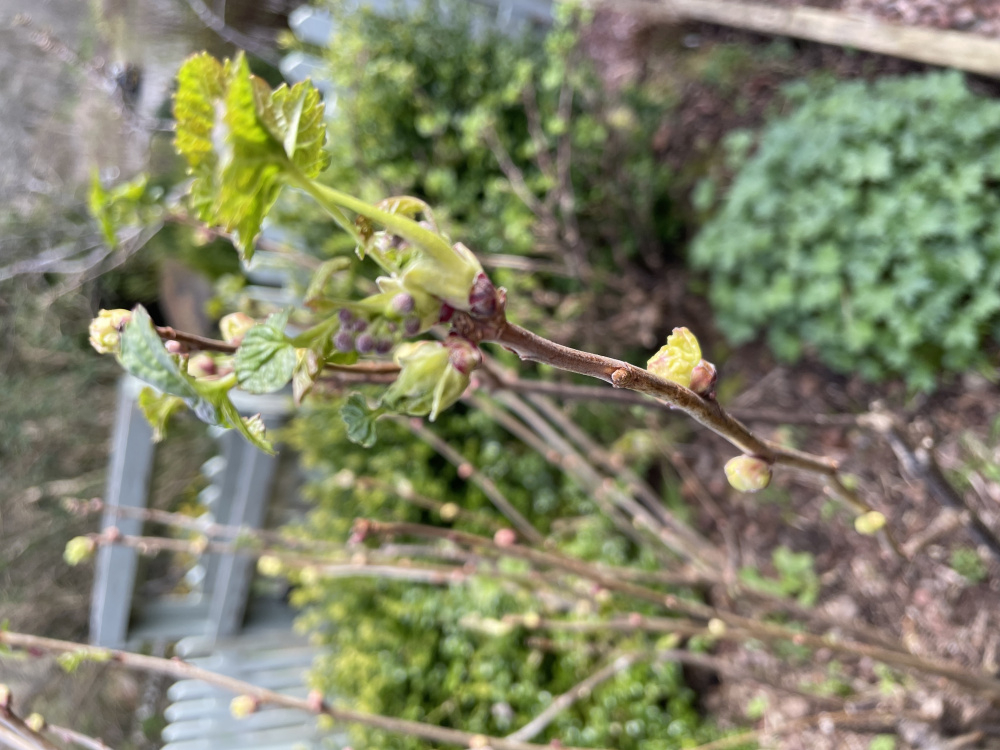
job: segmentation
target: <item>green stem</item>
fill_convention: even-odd
[[[289,176],[289,182],[302,189],[314,198],[359,244],[363,244],[363,240],[357,230],[342,212],[341,208],[346,208],[382,225],[395,234],[414,244],[418,245],[437,261],[447,267],[455,263],[455,252],[443,238],[408,218],[382,210],[355,197],[309,179],[297,172],[292,172]]]

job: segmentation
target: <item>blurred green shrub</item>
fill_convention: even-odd
[[[857,372],[869,380],[901,375],[912,388],[931,389],[941,371],[959,372],[984,364],[983,347],[1000,335],[1000,192],[1000,103],[973,95],[956,72],[915,77],[834,84],[816,92],[801,83],[787,90],[796,111],[771,123],[762,133],[755,153],[739,171],[717,216],[707,224],[691,249],[694,267],[708,271],[710,297],[721,329],[732,342],[744,342],[763,332],[778,358],[794,362],[808,349],[839,372]]]
[[[592,598],[593,592],[551,588],[524,569],[523,585],[512,585],[485,572],[465,582],[437,586],[378,579],[328,579],[303,573],[292,598],[304,610],[298,623],[329,648],[311,673],[316,687],[364,710],[495,735],[512,732],[539,713],[550,701],[622,653],[672,646],[652,636],[535,631],[501,622],[506,614],[565,616],[567,611],[613,614],[614,599]],[[492,534],[495,522],[506,527],[483,494],[398,423],[381,424],[380,449],[369,452],[349,442],[335,404],[317,404],[296,420],[286,435],[312,477],[305,491],[316,506],[297,534],[320,539],[344,540],[355,517],[443,524],[467,531]],[[536,453],[510,441],[484,413],[449,410],[435,424],[435,431],[487,474],[522,513],[558,543],[560,549],[581,558],[654,569],[657,563],[614,531],[588,498]],[[555,736],[566,744],[666,750],[713,738],[714,731],[695,710],[695,696],[676,665],[647,660],[628,668],[565,711],[534,741],[543,743]],[[414,750],[426,746],[421,740],[360,728],[353,730],[356,746]],[[440,514],[399,499],[400,491],[457,504],[466,514],[444,522]],[[496,564],[516,574],[518,563],[503,560]]]
[[[658,256],[679,237],[679,224],[668,194],[670,174],[656,163],[651,136],[672,104],[670,94],[635,88],[613,94],[605,91],[580,48],[578,30],[585,20],[566,3],[554,30],[543,38],[540,31],[513,38],[492,30],[484,10],[472,3],[428,1],[416,11],[380,15],[369,9],[348,11],[342,3],[330,3],[339,28],[327,53],[328,76],[339,92],[329,138],[335,151],[332,179],[340,185],[359,185],[358,191],[370,199],[403,193],[421,196],[433,205],[454,235],[478,252],[586,257],[591,264],[613,269],[617,259]]]

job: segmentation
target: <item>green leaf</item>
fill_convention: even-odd
[[[167,424],[172,415],[185,405],[185,400],[177,396],[159,393],[152,388],[146,386],[139,394],[138,403],[146,419],[153,428],[153,442],[159,442],[165,437]]]
[[[259,414],[256,423],[252,423],[251,420],[242,416],[228,397],[224,396],[218,404],[222,424],[227,427],[235,429],[239,432],[252,444],[264,452],[273,455],[275,451],[272,444],[264,436],[262,425],[259,421]]]
[[[323,262],[314,272],[304,296],[304,304],[314,309],[317,303],[324,297],[327,284],[334,275],[350,267],[352,261],[345,257],[338,257]]]
[[[176,148],[188,161],[190,173],[195,177],[191,190],[191,204],[202,220],[222,227],[233,234],[233,242],[245,260],[250,260],[264,217],[276,201],[284,176],[293,171],[299,177],[314,178],[329,164],[324,149],[326,135],[322,101],[309,81],[272,91],[264,81],[252,76],[243,54],[223,64],[204,53],[187,59],[178,75],[178,91],[175,98]]]
[[[347,437],[353,442],[367,448],[373,447],[377,440],[376,421],[382,412],[378,409],[373,410],[369,408],[367,402],[361,393],[352,393],[341,410],[341,416],[347,426]]]
[[[194,178],[189,192],[191,207],[201,220],[215,224],[214,208],[220,177],[220,156],[217,150],[225,147],[225,134],[223,129],[221,104],[227,88],[230,64],[224,65],[204,51],[187,59],[178,72],[178,86],[174,101],[175,133],[175,149],[188,163],[188,171]]]
[[[173,356],[166,351],[148,313],[142,305],[137,305],[133,310],[131,319],[122,332],[119,360],[124,369],[134,376],[155,387],[164,393],[187,399],[198,399],[199,395],[188,379],[181,371]]]
[[[255,326],[247,332],[235,356],[235,370],[240,387],[252,393],[266,393],[278,390],[288,383],[292,377],[296,363],[296,353],[295,348],[286,337],[284,332],[291,310],[270,316],[266,323]]]

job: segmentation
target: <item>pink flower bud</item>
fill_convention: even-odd
[[[513,546],[517,540],[517,535],[512,529],[504,528],[495,532],[494,539],[494,543],[499,547],[505,548]]]
[[[707,398],[714,394],[715,386],[717,379],[717,371],[714,364],[702,358],[692,371],[691,376],[690,389],[700,395]]]

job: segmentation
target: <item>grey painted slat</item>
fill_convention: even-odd
[[[138,407],[137,397],[144,384],[129,375],[119,381],[117,404],[105,498],[107,506],[146,507],[153,457],[152,430]],[[122,647],[126,642],[137,567],[136,551],[120,546],[104,545],[98,551],[95,570],[95,580],[92,592],[90,618],[90,642],[103,647]],[[120,518],[107,510],[102,519],[102,528],[116,526],[125,534],[141,534],[141,520]]]

